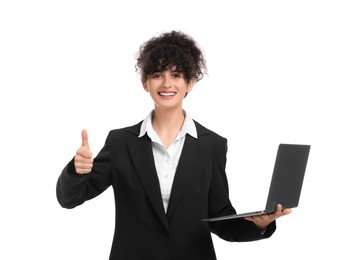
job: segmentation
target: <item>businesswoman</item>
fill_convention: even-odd
[[[63,170],[57,182],[57,198],[62,207],[73,208],[97,196],[109,187],[113,186],[116,208],[115,231],[110,256],[114,260],[184,260],[188,259],[199,260],[208,260],[217,259],[212,242],[211,231],[226,241],[252,241],[270,237],[276,229],[275,218],[291,213],[291,209],[282,210],[279,204],[276,213],[252,218],[210,222],[200,221],[205,218],[236,213],[229,199],[227,178],[225,170],[226,164],[227,140],[193,120],[183,108],[183,100],[205,73],[206,66],[202,51],[190,36],[180,32],[171,31],[152,38],[141,46],[138,54],[136,68],[140,72],[142,87],[152,96],[154,108],[145,119],[134,125],[110,131],[104,146],[94,160],[89,147],[88,135],[86,131],[82,130],[82,144],[74,157]]]

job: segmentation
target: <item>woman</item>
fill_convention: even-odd
[[[136,68],[140,73],[143,87],[150,95],[154,102],[154,109],[145,119],[135,125],[110,131],[104,146],[94,160],[90,151],[87,132],[82,130],[82,143],[75,156],[62,171],[57,183],[57,197],[62,207],[73,208],[95,197],[112,185],[114,191],[116,208],[115,231],[110,258],[115,260],[140,259],[209,260],[217,258],[212,243],[211,231],[227,241],[252,241],[270,237],[276,229],[275,218],[291,213],[291,209],[283,210],[279,204],[276,213],[257,217],[210,222],[201,221],[202,219],[236,213],[229,199],[227,178],[225,170],[226,162],[227,140],[193,120],[183,109],[183,100],[203,76],[206,69],[206,65],[202,52],[193,39],[184,33],[172,31],[151,39],[141,46],[137,60]]]

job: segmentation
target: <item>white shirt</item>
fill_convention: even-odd
[[[157,134],[154,130],[152,125],[152,121],[153,111],[151,112],[144,120],[141,125],[139,137],[143,136],[147,133],[152,142],[152,149],[154,157],[156,169],[159,181],[161,193],[162,198],[165,211],[166,213],[168,207],[171,191],[172,186],[176,170],[182,150],[184,144],[186,133],[197,139],[197,132],[195,124],[191,117],[188,116],[184,110],[185,119],[182,127],[180,131],[177,135],[175,139],[166,150]]]

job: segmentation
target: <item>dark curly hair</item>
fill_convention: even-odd
[[[181,32],[172,31],[170,32],[164,33],[157,37],[152,38],[148,41],[141,45],[137,56],[136,71],[140,72],[142,82],[145,83],[148,77],[159,71],[164,71],[176,66],[176,71],[177,71],[183,74],[186,81],[188,83],[192,80],[198,81],[201,80],[206,72],[206,62],[202,52],[195,41],[189,36]]]

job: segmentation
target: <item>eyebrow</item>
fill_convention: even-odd
[[[169,71],[175,73],[183,73],[183,71],[178,69],[173,70],[169,69],[161,69],[159,70],[160,69],[156,70],[153,72],[151,73],[158,73],[163,72],[168,70]]]

